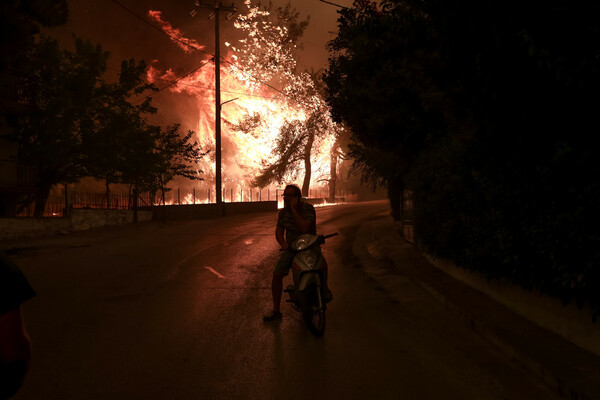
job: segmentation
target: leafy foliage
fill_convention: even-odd
[[[19,70],[26,61],[26,56],[28,51],[34,43],[34,35],[40,32],[40,26],[51,27],[64,24],[68,17],[68,4],[66,0],[23,1],[19,0],[3,0],[0,9],[0,53],[2,57],[0,61],[0,71]]]
[[[179,125],[172,125],[165,130],[148,124],[145,116],[156,112],[149,96],[136,103],[135,99],[148,91],[156,90],[153,85],[144,82],[145,63],[129,60],[122,63],[119,81],[110,85],[102,80],[108,56],[99,46],[93,46],[90,42],[75,38],[75,51],[61,50],[56,41],[48,37],[42,37],[29,54],[29,61],[22,72],[26,79],[25,94],[33,106],[31,112],[15,121],[15,133],[21,159],[36,166],[38,175],[35,215],[41,216],[51,187],[56,184],[75,182],[87,175],[108,181],[130,184],[138,191],[161,187],[177,175],[200,179],[199,172],[193,166],[203,154],[196,143],[191,141],[193,131],[180,138]]]
[[[403,179],[418,152],[438,136],[441,130],[442,114],[431,105],[441,97],[426,73],[433,56],[423,51],[413,51],[421,46],[430,47],[433,40],[426,34],[419,36],[424,31],[422,14],[407,6],[393,12],[382,12],[375,3],[360,0],[355,2],[354,8],[341,10],[339,35],[328,44],[331,50],[330,65],[323,78],[327,86],[327,101],[331,106],[334,119],[348,125],[358,146],[368,147],[379,151],[385,159],[387,154],[393,153],[393,157],[387,156],[390,168],[373,167],[381,174],[381,182],[388,184],[388,192],[401,194],[402,190],[390,190],[389,184],[404,186]],[[364,171],[363,179],[374,183],[378,181],[364,162],[364,152],[356,152],[358,157],[356,170]],[[401,204],[400,199],[393,198],[391,204]],[[424,97],[424,88],[431,90]],[[380,162],[376,157],[370,157],[373,161]],[[396,214],[400,211],[394,208]]]
[[[105,71],[108,54],[99,47],[79,39],[75,39],[75,52],[61,51],[56,41],[47,37],[42,37],[40,43],[33,48],[29,55],[29,61],[23,68],[23,74],[27,79],[23,89],[25,96],[33,106],[32,111],[18,119],[16,132],[20,156],[23,160],[36,166],[38,173],[38,191],[36,201],[36,215],[41,216],[51,186],[60,182],[64,183],[73,182],[87,175],[85,154],[82,145],[85,132],[93,127],[97,116],[96,110],[100,104],[101,75]]]
[[[103,82],[99,96],[102,100],[102,104],[98,107],[94,125],[84,132],[84,152],[87,157],[87,171],[89,175],[111,182],[123,182],[123,172],[127,158],[123,153],[125,146],[132,143],[122,143],[128,133],[145,124],[143,115],[156,113],[156,109],[151,106],[151,98],[147,96],[141,104],[135,104],[132,100],[146,91],[153,91],[157,89],[153,86],[144,82],[142,77],[147,65],[142,61],[137,63],[133,59],[122,62],[118,82],[108,84]]]

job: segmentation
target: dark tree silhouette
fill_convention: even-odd
[[[591,221],[600,221],[600,212],[596,204],[600,188],[591,177],[600,174],[600,157],[590,138],[600,129],[597,113],[600,84],[600,47],[595,39],[600,33],[600,5],[596,2],[571,3],[565,0],[552,0],[544,3],[482,0],[426,1],[412,0],[383,0],[379,6],[364,0],[357,0],[352,8],[340,10],[339,34],[331,43],[330,65],[324,79],[328,88],[328,100],[335,118],[348,124],[358,145],[353,149],[366,179],[387,181],[392,207],[400,211],[400,202],[391,197],[410,189],[414,203],[415,235],[420,246],[436,256],[447,257],[465,267],[482,270],[488,277],[502,277],[581,305],[585,300],[600,313],[599,238]],[[579,254],[575,263],[570,254]]]

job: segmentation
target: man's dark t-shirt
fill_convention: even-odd
[[[286,242],[291,245],[301,233],[298,228],[291,210],[286,208],[280,210],[278,217],[277,226],[285,228]],[[314,207],[310,203],[300,202],[300,213],[303,219],[311,220],[311,228],[309,232],[311,234],[316,235],[316,215]]]
[[[35,296],[36,292],[32,289],[27,280],[16,264],[15,265],[4,252],[0,250],[0,315],[4,314],[10,311],[15,310],[24,302]]]

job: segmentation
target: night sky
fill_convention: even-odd
[[[154,59],[164,60],[170,66],[179,67],[184,71],[186,67],[191,68],[206,57],[204,53],[186,55],[167,37],[141,21],[111,0],[94,1],[74,0],[69,2],[70,14],[66,25],[48,30],[44,32],[69,44],[71,33],[95,43],[100,43],[104,49],[111,52],[110,69],[117,69],[121,59],[133,57],[150,61]],[[162,11],[163,17],[187,36],[206,46],[205,50],[212,53],[214,49],[214,20],[208,18],[209,11],[202,10],[194,18],[189,15],[194,6],[194,0],[119,0],[117,1],[138,15],[147,18],[148,9]],[[301,17],[310,16],[310,23],[302,40],[304,47],[302,57],[298,61],[302,69],[321,68],[327,65],[326,43],[333,37],[330,32],[336,30],[337,7],[315,0],[291,0],[292,5],[300,12]],[[221,33],[223,41],[233,42],[235,35],[232,20],[226,21],[221,18]],[[246,7],[241,0],[235,0],[236,8],[246,11]],[[273,0],[274,5],[285,5],[289,0]],[[352,0],[338,0],[337,4],[349,6]],[[224,45],[222,51],[227,51]],[[253,4],[259,4],[256,0]]]

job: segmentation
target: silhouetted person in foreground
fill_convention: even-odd
[[[302,197],[301,191],[297,185],[287,185],[283,193],[284,203],[284,208],[280,210],[276,227],[275,236],[283,251],[273,273],[272,284],[273,309],[263,317],[263,321],[270,321],[279,319],[283,316],[280,311],[280,306],[283,288],[283,280],[284,276],[288,275],[289,271],[292,266],[295,254],[289,250],[292,243],[302,234],[309,234],[316,235],[316,213],[314,208],[311,204],[301,201]],[[332,297],[331,293],[327,285],[326,273],[325,272],[324,285],[325,298],[330,301]]]
[[[26,332],[23,318],[21,304],[36,295],[19,268],[12,262],[4,252],[0,251],[0,399],[4,400],[13,396],[21,386],[29,365],[31,350],[30,340]]]

